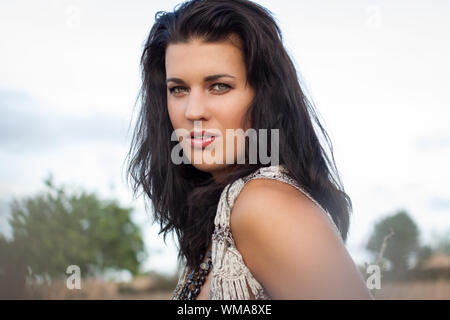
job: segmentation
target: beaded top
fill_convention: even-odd
[[[209,296],[209,300],[250,300],[250,290],[256,300],[269,300],[271,297],[261,284],[255,279],[248,268],[245,264],[241,255],[236,246],[231,232],[230,223],[230,218],[231,210],[237,197],[245,184],[254,179],[258,178],[279,180],[293,186],[304,194],[325,213],[331,221],[334,229],[341,239],[340,233],[337,228],[328,211],[324,209],[317,201],[298,185],[298,183],[288,175],[288,171],[286,167],[282,165],[263,167],[259,169],[247,176],[239,179],[225,187],[221,194],[214,222],[215,228],[212,237],[212,275]],[[178,300],[183,299],[181,292],[186,283],[189,272],[188,267],[184,266],[182,270],[176,287],[173,293],[172,300]]]

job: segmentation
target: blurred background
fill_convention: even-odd
[[[177,248],[173,237],[162,238],[143,197],[134,198],[125,178],[125,159],[139,105],[135,105],[140,85],[139,59],[156,11],[170,11],[181,1],[57,0],[3,0],[0,7],[0,298],[71,299],[169,299],[177,281]],[[448,40],[450,5],[448,1],[401,0],[393,1],[369,0],[316,1],[262,0],[257,2],[272,11],[283,33],[285,45],[295,64],[333,142],[335,159],[345,187],[354,204],[347,247],[364,278],[369,280],[368,266],[376,264],[381,269],[381,288],[371,289],[376,299],[450,299],[450,164],[450,62],[450,44]],[[71,264],[80,267],[81,289],[70,288]]]

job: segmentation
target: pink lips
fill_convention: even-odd
[[[214,141],[216,137],[212,134],[204,130],[200,132],[191,131],[190,136],[187,138],[190,139],[190,144],[195,148],[200,148],[204,149],[205,148]]]

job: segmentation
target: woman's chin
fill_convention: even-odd
[[[207,172],[212,174],[215,172],[224,170],[229,165],[225,164],[211,163],[201,162],[203,163],[192,163],[193,166],[197,169],[201,171]]]

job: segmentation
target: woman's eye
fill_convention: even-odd
[[[215,91],[223,92],[226,91],[230,88],[232,87],[228,85],[223,83],[217,83],[213,85],[213,89],[215,87],[219,89]]]
[[[170,88],[169,90],[171,94],[177,94],[183,91],[180,91],[180,89],[186,89],[183,87],[178,86],[176,87]]]
[[[228,85],[223,83],[217,83],[212,86],[212,87],[214,91],[222,93],[227,91],[232,87]],[[170,93],[174,95],[180,94],[187,90],[185,87],[177,86],[176,87],[170,88],[169,89]]]

